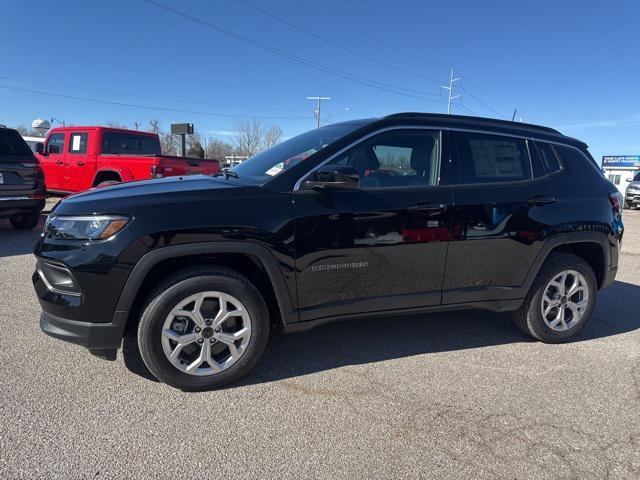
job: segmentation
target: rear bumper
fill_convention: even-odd
[[[29,212],[35,210],[41,211],[44,209],[45,203],[44,195],[40,197],[36,197],[25,195],[8,195],[0,193],[0,217],[8,217],[16,214]]]
[[[62,318],[43,311],[40,320],[40,327],[43,333],[55,338],[85,347],[93,354],[106,359],[115,359],[116,351],[121,346],[124,327],[124,323],[116,315],[114,322],[106,323],[96,323],[84,322]]]

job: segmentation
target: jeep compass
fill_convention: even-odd
[[[161,381],[185,390],[210,389],[239,380],[257,364],[273,330],[300,331],[329,321],[461,309],[512,312],[517,325],[527,334],[543,342],[557,343],[573,339],[590,322],[598,291],[614,282],[623,228],[621,215],[623,198],[601,172],[584,143],[546,127],[482,118],[405,112],[382,118],[344,122],[319,128],[286,141],[216,176],[177,177],[120,184],[67,197],[51,212],[35,251],[37,266],[32,280],[42,308],[41,329],[48,335],[84,346],[100,357],[114,359],[125,334],[137,335],[140,353],[149,370]]]

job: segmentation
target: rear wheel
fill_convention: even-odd
[[[138,330],[138,341],[142,358],[152,374],[165,383],[184,390],[204,390],[218,387],[237,381],[253,368],[263,353],[269,334],[269,320],[266,306],[258,290],[244,277],[231,270],[219,267],[198,267],[185,270],[170,277],[161,284],[151,296],[142,316]]]
[[[109,186],[121,183],[119,180],[108,180],[100,182],[95,186],[98,188],[106,187]]]
[[[522,307],[514,313],[515,321],[522,330],[529,335],[544,342],[551,343],[565,342],[574,338],[578,333],[589,322],[594,307],[597,291],[597,284],[594,272],[588,264],[581,258],[574,255],[559,253],[551,256],[542,267]]]
[[[40,210],[32,210],[32,211],[25,213],[18,214],[10,218],[10,222],[14,228],[21,230],[30,230],[34,228],[38,223],[40,219]]]

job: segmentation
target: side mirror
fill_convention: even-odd
[[[41,143],[36,143],[35,145],[35,149],[36,153],[42,154],[44,151],[44,145]]]
[[[356,169],[350,166],[340,165],[325,165],[316,170],[303,184],[303,189],[324,190],[353,190],[359,188],[359,175]]]
[[[631,182],[633,181],[633,178],[626,178],[626,182],[630,183]]]
[[[47,148],[47,153],[50,154],[59,154],[60,152],[60,147],[57,145],[49,145]]]

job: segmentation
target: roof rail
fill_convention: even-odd
[[[532,129],[562,135],[558,130],[549,127],[526,123],[485,117],[446,114],[413,112],[404,112],[400,113],[397,113],[386,116],[385,118],[405,117],[418,117],[426,119],[445,119],[468,122],[476,122],[491,123],[503,126],[508,126],[520,128]]]

